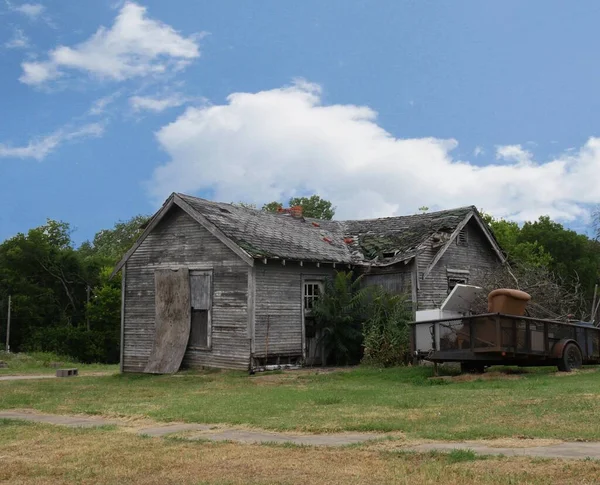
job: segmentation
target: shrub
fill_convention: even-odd
[[[354,278],[353,273],[340,271],[332,279],[325,282],[323,293],[313,309],[321,335],[320,340],[324,347],[327,363],[342,365],[358,363],[361,359],[361,355],[364,351],[363,363],[387,367],[406,363],[410,356],[409,328],[408,323],[413,319],[410,304],[406,296],[390,294],[380,286],[362,287],[361,277]]]
[[[379,286],[369,287],[370,295],[366,319],[363,324],[364,346],[364,352],[363,363],[388,367],[407,363],[410,357],[410,334],[409,323],[412,319],[410,303],[404,295],[395,295],[389,293]]]
[[[94,363],[98,362],[115,363],[119,361],[119,337],[117,332],[105,332],[90,330],[79,327],[49,327],[36,329],[26,343],[25,350],[29,352],[33,351],[50,352],[69,356],[83,363]]]

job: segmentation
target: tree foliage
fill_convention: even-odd
[[[314,218],[326,220],[332,220],[335,214],[335,208],[331,202],[317,195],[313,195],[309,197],[297,197],[291,198],[288,202],[288,207],[301,206],[302,208],[304,217]],[[283,208],[283,204],[276,201],[274,201],[263,205],[262,210],[270,212],[276,212]]]
[[[553,315],[565,315],[569,313],[588,318],[595,285],[600,274],[600,244],[583,234],[579,234],[553,221],[547,216],[542,216],[536,221],[523,223],[522,227],[517,223],[484,215],[484,219],[491,227],[499,243],[507,254],[511,270],[501,275],[492,275],[487,278],[489,283],[497,287],[502,283],[515,286],[533,295],[533,305],[543,305],[547,311],[540,309],[538,316],[549,317],[548,310]]]
[[[335,274],[334,278],[325,281],[323,294],[316,302],[313,312],[317,322],[317,327],[320,333],[319,344],[324,346],[327,362],[342,365],[357,363],[360,358],[360,349],[362,337],[361,328],[364,310],[365,296],[360,287],[360,278],[355,279],[352,272],[344,272],[340,271]]]
[[[277,212],[284,207],[282,203],[276,201],[272,201],[272,202],[267,203],[262,206],[262,210],[268,212]]]
[[[4,338],[6,334],[6,304],[8,295],[12,295],[11,348],[16,351],[23,350],[51,351],[72,356],[83,361],[114,361],[118,359],[121,295],[119,278],[108,280],[114,265],[130,247],[141,232],[140,227],[148,218],[144,216],[137,216],[127,221],[120,221],[111,229],[98,231],[92,242],[85,242],[76,250],[72,241],[69,223],[49,219],[44,225],[16,235],[0,244],[0,337]]]
[[[317,195],[313,195],[309,197],[296,197],[289,200],[289,207],[300,206],[303,208],[303,215],[306,217],[315,218],[325,220],[332,220],[335,214],[335,208],[330,201],[323,199]]]
[[[404,295],[393,295],[379,286],[363,286],[361,277],[356,278],[353,273],[340,271],[331,280],[326,280],[322,297],[316,301],[313,312],[317,320],[317,327],[320,332],[320,344],[324,345],[327,363],[341,365],[358,363],[362,357],[364,362],[371,365],[390,366],[406,363],[410,354],[409,341],[409,322],[413,319],[408,297]]]

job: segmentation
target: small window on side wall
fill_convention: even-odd
[[[457,284],[461,284],[465,285],[468,284],[468,277],[462,276],[448,276],[448,295]]]
[[[211,324],[212,296],[212,272],[208,271],[192,271],[190,274],[191,308],[191,326],[188,347],[196,349],[210,349],[211,345],[211,335],[212,331]]]
[[[459,233],[456,240],[458,246],[468,246],[468,234],[466,228],[463,228]]]
[[[322,281],[304,281],[303,300],[303,304],[305,313],[310,313],[312,310],[316,301],[319,299],[322,293]]]

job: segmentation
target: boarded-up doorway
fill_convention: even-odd
[[[155,270],[155,328],[153,348],[144,372],[163,374],[174,373],[178,371],[185,353],[190,334],[190,315],[191,311],[190,300],[189,272],[187,268]]]

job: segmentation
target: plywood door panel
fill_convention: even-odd
[[[188,268],[180,268],[176,270],[166,269],[159,269],[155,271],[155,329],[153,345],[145,372],[164,374],[174,373],[178,371],[185,353],[190,334],[191,309],[190,298],[189,273]]]

